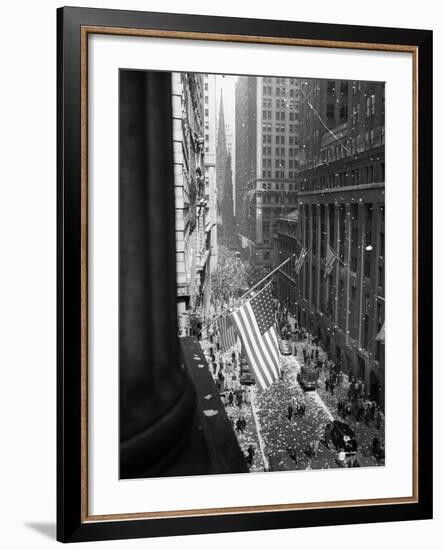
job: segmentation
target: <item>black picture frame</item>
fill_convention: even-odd
[[[160,13],[65,7],[57,10],[57,181],[58,325],[57,416],[57,540],[67,542],[255,530],[424,519],[432,518],[432,320],[433,312],[432,273],[432,32],[425,30],[357,26]],[[341,42],[392,46],[401,45],[415,48],[417,58],[417,112],[416,169],[418,185],[417,194],[417,265],[421,266],[417,273],[417,355],[420,361],[416,389],[417,480],[418,489],[415,501],[406,503],[326,507],[319,506],[312,509],[218,513],[182,517],[170,517],[92,520],[87,517],[82,499],[82,488],[86,484],[85,473],[82,469],[82,440],[85,436],[82,412],[86,398],[82,385],[81,366],[86,344],[82,324],[82,316],[85,309],[82,275],[88,268],[82,261],[82,229],[86,221],[82,216],[82,135],[85,129],[82,125],[81,64],[82,27],[101,27],[125,29],[150,29],[188,33],[284,38],[312,41],[328,41],[333,47]],[[166,225],[167,240],[152,252],[162,263],[169,292],[175,297],[174,258],[174,236]],[[175,333],[175,314],[166,308],[165,315],[147,320],[154,332],[155,324],[171,334]],[[159,197],[159,223],[167,224],[174,208],[172,192]],[[172,345],[171,356],[176,358],[180,351]],[[174,308],[173,298],[168,306]]]

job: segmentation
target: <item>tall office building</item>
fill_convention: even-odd
[[[205,165],[205,183],[206,195],[209,202],[209,208],[207,218],[207,230],[211,232],[210,239],[210,272],[214,273],[217,268],[218,249],[217,242],[217,199],[216,176],[216,152],[217,136],[216,132],[217,122],[217,102],[216,75],[212,74],[204,74],[204,111],[205,153],[204,157]]]
[[[324,347],[344,370],[365,380],[368,392],[383,408],[384,382],[384,275],[385,253],[384,207],[385,203],[385,160],[384,84],[373,82],[309,80],[301,82],[301,131],[298,205],[292,219],[284,216],[279,220],[275,238],[275,258],[281,260],[306,246],[308,253],[298,279],[287,268],[278,274],[278,290],[280,299],[305,327],[322,341]]]
[[[179,334],[186,335],[190,327],[190,319],[193,314],[203,315],[209,301],[211,234],[209,220],[211,220],[210,203],[206,190],[204,157],[205,149],[204,126],[204,82],[203,75],[194,73],[172,73],[173,142],[175,190],[177,291]]]
[[[235,148],[236,152],[235,188],[236,202],[236,225],[242,247],[249,250],[250,255],[256,264],[268,266],[272,265],[273,249],[273,227],[278,217],[295,208],[297,204],[297,192],[295,181],[299,163],[298,154],[300,129],[299,124],[300,84],[297,79],[273,77],[245,77],[238,78],[235,97],[236,121]]]
[[[217,198],[217,219],[218,243],[222,244],[232,249],[236,248],[237,242],[235,234],[235,228],[233,204],[233,197],[232,174],[231,156],[227,141],[222,94],[219,105],[219,114],[216,153],[216,176]]]

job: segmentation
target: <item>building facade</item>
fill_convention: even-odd
[[[296,317],[299,323],[320,339],[324,347],[344,370],[365,380],[368,394],[384,407],[384,341],[379,336],[384,325],[385,283],[385,229],[384,83],[367,82],[315,81],[301,81],[301,118],[302,122],[298,204],[293,220],[281,216],[275,234],[275,263],[304,246],[309,250],[298,279],[283,270],[279,273],[277,286],[280,299]],[[327,256],[335,255],[331,269],[326,268]]]
[[[272,228],[279,217],[295,208],[297,192],[295,182],[299,165],[298,157],[300,128],[299,129],[300,81],[292,78],[264,77],[239,77],[236,87],[235,97],[236,115],[236,137],[235,141],[236,159],[235,182],[236,202],[236,225],[243,246],[248,247],[256,264],[268,266],[272,265],[273,249],[273,237]]]
[[[211,233],[210,240],[210,272],[214,273],[217,268],[217,222],[216,218],[217,212],[216,164],[216,151],[217,137],[216,133],[217,119],[217,106],[216,75],[212,74],[204,74],[204,108],[205,150],[204,160],[205,162],[205,186],[206,190],[205,194],[209,204],[209,209],[207,213],[207,220],[208,229]]]
[[[210,299],[210,289],[211,221],[210,203],[206,188],[205,174],[204,101],[204,78],[202,74],[188,73],[172,73],[173,136],[175,193],[177,289],[177,298],[179,335],[189,334],[193,318],[203,316]]]

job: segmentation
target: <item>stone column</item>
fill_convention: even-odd
[[[302,277],[301,278],[302,282],[301,295],[302,299],[307,300],[309,298],[305,295],[306,283],[306,277],[308,261],[309,257],[307,253],[307,256],[303,264],[301,269],[301,273]],[[307,238],[306,224],[305,207],[305,203],[301,207],[302,214],[301,212],[302,236],[302,246],[308,249]]]
[[[334,319],[335,325],[339,325],[338,315],[339,297],[339,291],[340,269],[340,264],[339,260],[336,260],[334,270],[335,268],[335,288],[334,311]],[[334,229],[335,233],[334,242],[335,243],[334,250],[337,255],[339,255],[340,243],[340,209],[338,204],[335,204],[334,209],[334,214],[335,218],[334,223]]]
[[[312,206],[313,205],[309,204],[309,210],[308,243],[308,275],[307,273],[309,283],[308,294],[308,302],[310,310],[312,309],[312,292],[313,286],[315,282],[312,277],[312,268],[314,259],[313,250],[313,211]]]
[[[325,204],[325,221],[326,235],[325,240],[326,238],[326,245],[325,250],[326,252],[330,241],[330,213],[329,204]],[[327,276],[325,279],[324,292],[325,302],[328,306],[330,288],[329,287],[329,280]],[[325,263],[325,258],[323,260]]]
[[[346,345],[349,345],[350,331],[350,274],[351,252],[351,208],[350,204],[346,204],[345,233],[345,253],[346,275],[346,282],[345,319],[345,337]]]
[[[357,281],[357,300],[355,305],[356,309],[356,317],[358,325],[358,343],[359,347],[362,347],[362,333],[363,321],[362,317],[363,313],[364,273],[365,249],[365,238],[366,226],[365,209],[363,203],[359,203],[358,210],[358,244],[359,248],[358,252]]]
[[[321,241],[322,237],[321,226],[321,205],[317,203],[316,207],[317,225],[317,236],[316,234],[317,242],[317,246],[316,269],[316,308],[318,312],[320,312],[321,304],[321,291],[320,293],[321,285]]]
[[[136,477],[142,472],[155,473],[167,468],[165,457],[172,459],[186,441],[195,409],[195,395],[189,378],[181,367],[177,337],[176,298],[176,274],[172,138],[171,74],[130,70],[120,72],[119,123],[120,127],[119,162],[119,311],[120,425],[120,474],[121,478]]]
[[[378,274],[380,250],[380,241],[379,237],[380,223],[380,204],[376,202],[373,205],[372,230],[373,250],[366,254],[372,254],[371,277],[371,307],[370,328],[371,340],[369,343],[369,350],[375,357],[377,343],[375,339],[378,332],[377,322],[378,288]]]

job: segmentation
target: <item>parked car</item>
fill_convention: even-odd
[[[355,453],[357,450],[357,442],[353,430],[346,424],[342,422],[336,420],[331,423],[331,429],[330,434],[331,440],[337,451],[343,451],[347,453]]]
[[[280,353],[283,355],[291,355],[292,353],[292,351],[290,343],[288,340],[281,340],[279,341],[279,345]]]

